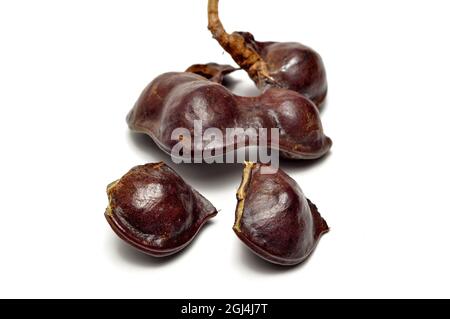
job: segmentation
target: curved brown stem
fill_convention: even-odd
[[[222,45],[226,45],[227,44],[229,39],[229,35],[225,30],[220,20],[218,10],[218,0],[208,0],[208,28],[212,33],[215,39]]]
[[[264,86],[265,83],[273,83],[274,81],[269,73],[267,65],[255,49],[249,46],[246,42],[243,36],[237,33],[228,34],[225,30],[219,18],[218,6],[219,0],[208,0],[208,28],[219,43],[232,57],[239,66],[247,71],[252,79],[256,80],[259,86]]]

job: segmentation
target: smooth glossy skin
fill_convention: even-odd
[[[214,37],[220,44],[232,57],[240,67],[247,71],[249,75],[259,88],[263,90],[269,87],[274,87],[283,88],[295,91],[311,99],[319,108],[325,99],[327,92],[327,82],[325,68],[322,60],[319,54],[310,48],[299,43],[291,42],[284,43],[274,42],[260,42],[256,41],[251,33],[245,32],[235,32],[231,34],[227,34],[219,18],[218,9],[218,0],[209,0],[208,9],[209,27]]]
[[[105,217],[112,228],[121,239],[145,253],[157,257],[162,257],[174,254],[184,248],[190,243],[207,220],[215,216],[217,212],[210,202],[188,185],[168,166],[163,163],[158,163],[134,167],[119,180],[110,184],[107,189],[109,205],[105,213]]]
[[[306,198],[297,183],[285,173],[279,169],[277,173],[269,175],[261,173],[262,164],[246,163],[240,188],[237,193],[238,202],[236,212],[236,219],[233,229],[237,235],[255,254],[272,263],[287,266],[299,264],[308,258],[316,246],[321,236],[329,230],[326,222],[317,211],[317,207]]]
[[[202,121],[203,134],[208,128],[217,128],[222,132],[224,137],[222,141],[216,141],[214,147],[224,154],[227,149],[236,149],[240,146],[235,139],[231,145],[227,145],[226,128],[256,128],[279,129],[280,135],[278,148],[282,157],[294,159],[317,159],[328,152],[332,144],[331,140],[324,135],[318,110],[310,100],[293,91],[273,88],[267,90],[259,97],[245,97],[237,96],[222,85],[208,80],[201,75],[186,73],[166,73],[155,79],[143,92],[134,107],[128,115],[127,120],[129,126],[132,130],[148,134],[164,152],[170,153],[173,147],[180,142],[189,143],[193,156],[196,151],[201,152],[208,148],[208,143],[199,144],[194,142],[194,120]],[[185,128],[190,131],[191,139],[181,136],[177,139],[172,140],[172,132],[178,128]]]

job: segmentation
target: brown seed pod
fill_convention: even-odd
[[[161,163],[136,166],[120,179],[110,184],[107,188],[109,203],[105,216],[108,222],[117,235],[126,242],[147,254],[157,257],[167,256],[175,253],[186,247],[193,239],[207,221],[218,213],[211,203],[190,186],[168,166],[161,162]]]
[[[219,0],[209,0],[208,7],[208,15],[209,23],[208,27],[217,41],[232,57],[239,66],[246,71],[260,89],[265,89],[268,87],[276,87],[283,88],[295,91],[311,99],[319,108],[325,99],[327,92],[327,82],[325,68],[322,60],[319,54],[310,48],[299,43],[291,42],[284,43],[274,42],[262,42],[256,41],[253,35],[248,32],[236,32],[229,34],[226,32],[220,20],[218,10],[218,4]]]
[[[194,143],[194,121],[202,121],[202,135],[209,129],[219,129],[223,135],[223,139],[214,142],[214,149],[218,150],[220,154],[225,154],[228,149],[236,150],[241,146],[236,139],[226,140],[227,129],[240,128],[247,129],[252,128],[258,133],[259,128],[278,129],[280,135],[278,149],[283,157],[295,159],[315,159],[321,157],[328,152],[332,144],[331,140],[324,135],[321,120],[316,106],[308,99],[293,91],[275,88],[268,89],[258,97],[244,97],[235,95],[223,85],[211,81],[202,76],[188,72],[180,73],[173,72],[164,74],[156,78],[143,92],[133,108],[127,116],[127,122],[131,130],[149,135],[161,149],[170,154],[173,147],[180,143],[188,144],[193,156],[209,148],[208,142],[200,143]],[[190,136],[173,136],[174,131],[180,128],[188,130]],[[223,69],[212,75],[216,80],[222,77]],[[266,146],[271,146],[270,131]]]
[[[261,170],[264,166],[260,164],[246,163],[241,184],[237,193],[238,204],[236,210],[236,217],[233,229],[236,234],[255,254],[272,263],[289,266],[298,264],[307,259],[316,246],[322,234],[326,233],[329,229],[324,219],[320,216],[316,206],[309,201],[304,195],[296,182],[280,169],[274,174],[262,174]]]

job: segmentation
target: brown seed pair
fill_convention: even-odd
[[[235,138],[228,139],[227,130],[234,129],[255,130],[255,140],[264,143],[259,128],[265,128],[268,135],[267,144],[258,146],[279,150],[282,157],[290,159],[316,159],[325,155],[331,149],[332,141],[324,133],[318,109],[326,97],[327,85],[325,70],[320,56],[312,50],[298,43],[257,42],[249,32],[237,32],[230,34],[226,32],[219,18],[218,9],[218,0],[209,0],[208,7],[209,29],[220,44],[250,76],[262,91],[261,95],[256,97],[244,97],[235,95],[222,84],[225,76],[236,70],[231,66],[212,63],[193,65],[184,72],[164,73],[152,81],[142,93],[126,119],[131,130],[149,135],[162,150],[169,153],[178,145],[184,150],[179,156],[197,157],[201,160],[225,154],[228,150],[235,150],[244,146]],[[213,130],[219,130],[222,136],[209,140],[205,138],[199,143],[195,143],[195,135],[207,136]],[[279,130],[279,142],[271,141],[270,129]],[[188,136],[173,133],[182,127]],[[201,131],[195,130],[195,122],[201,123]]]
[[[107,189],[109,204],[105,214],[107,221],[119,237],[129,244],[147,254],[158,257],[168,256],[181,250],[189,244],[207,221],[218,213],[211,203],[188,185],[168,166],[162,163],[139,166],[132,169],[119,180],[109,185]],[[262,174],[263,165],[247,163],[244,169],[242,182],[237,194],[238,200],[234,230],[240,239],[259,256],[270,262],[282,265],[294,265],[302,262],[310,255],[322,234],[329,230],[327,225],[311,202],[305,198],[295,181],[280,170],[274,174],[266,175]]]
[[[324,133],[319,113],[314,103],[297,92],[272,87],[257,97],[244,97],[236,95],[220,83],[224,75],[231,70],[223,66],[210,67],[203,69],[196,66],[190,69],[211,79],[189,72],[171,72],[159,76],[144,90],[127,117],[127,122],[131,130],[149,135],[162,150],[170,154],[177,145],[183,144],[183,148],[191,151],[190,156],[195,158],[198,153],[204,160],[206,151],[213,148],[215,154],[223,155],[229,150],[235,150],[244,147],[236,138],[230,139],[227,132],[234,129],[253,129],[260,143],[260,128],[267,129],[267,145],[258,145],[278,148],[282,157],[293,159],[316,159],[325,155],[331,149],[332,141]],[[218,131],[223,135],[211,143],[206,137],[211,130]],[[273,141],[270,129],[276,129],[279,133],[279,142]],[[201,123],[201,132],[195,130],[195,123]],[[181,128],[189,134],[173,134]],[[203,137],[201,143],[195,143],[197,135]]]

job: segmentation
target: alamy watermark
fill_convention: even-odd
[[[217,163],[243,163],[246,161],[263,163],[269,165],[262,168],[261,174],[271,174],[277,171],[279,167],[279,129],[274,128],[270,129],[264,128],[228,128],[224,129],[216,128],[209,128],[203,131],[202,121],[194,121],[194,127],[193,134],[186,128],[177,128],[172,133],[170,138],[174,141],[178,141],[173,147],[171,151],[172,161],[177,164],[184,163],[206,163],[210,164]]]

